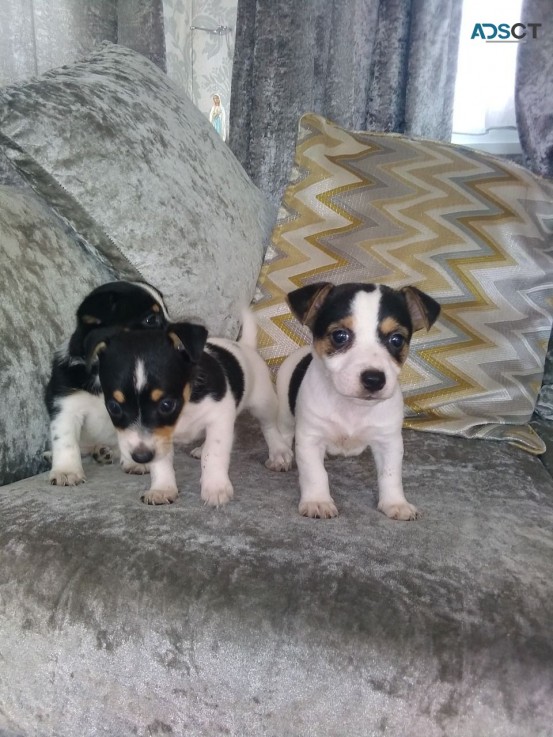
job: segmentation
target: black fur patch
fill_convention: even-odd
[[[215,345],[207,343],[197,362],[192,360],[185,345],[181,350],[174,340],[175,334],[186,340],[184,324],[168,325],[167,330],[135,331],[123,331],[106,339],[106,348],[99,353],[100,376],[108,410],[116,427],[124,429],[139,421],[142,426],[151,430],[175,425],[184,407],[188,388],[190,389],[189,402],[196,404],[208,397],[220,402],[231,391],[237,405],[243,397],[245,389],[244,377],[240,364],[230,351]],[[146,380],[144,386],[137,390],[135,373],[138,361],[142,361]],[[120,403],[115,416],[109,406],[116,392],[121,392],[127,399]],[[174,408],[169,414],[162,412],[162,404],[168,400],[173,400]],[[159,398],[153,396],[152,388],[159,390]]]
[[[59,411],[56,399],[80,391],[84,391],[94,395],[101,394],[97,362],[87,367],[85,341],[92,341],[97,331],[116,326],[147,330],[164,326],[167,321],[161,308],[163,296],[154,289],[154,294],[159,294],[159,301],[146,289],[138,283],[120,281],[102,285],[91,292],[83,301],[76,312],[77,325],[64,354],[57,354],[53,361],[51,375],[45,391],[45,400],[48,412],[51,420]]]
[[[102,285],[91,292],[83,301],[77,311],[77,327],[69,342],[69,354],[73,356],[82,356],[84,352],[84,341],[90,332],[100,327],[104,328],[118,326],[122,328],[137,329],[154,329],[164,327],[167,323],[158,301],[144,288],[138,283],[120,281]]]
[[[216,401],[221,401],[225,395],[227,390],[227,381],[225,373],[221,364],[217,358],[204,351],[199,361],[196,375],[192,387],[192,392],[190,398],[190,403],[198,403],[207,397],[210,397]]]
[[[139,421],[142,426],[151,430],[176,425],[184,404],[186,387],[194,384],[198,365],[191,362],[186,351],[176,349],[166,332],[161,330],[123,331],[108,339],[106,347],[99,355],[100,377],[108,411],[115,426],[120,429],[124,429]],[[135,373],[138,360],[143,363],[146,380],[144,386],[137,390]],[[126,400],[119,403],[119,409],[116,415],[111,412],[109,404],[116,396],[116,392],[121,392]],[[164,414],[160,413],[160,404],[168,398],[174,401],[174,410]],[[162,399],[153,399],[152,388],[160,389]]]
[[[97,396],[102,392],[98,378],[98,366],[93,366],[89,372],[84,360],[76,359],[66,355],[54,359],[50,378],[45,391],[45,402],[50,419],[52,419],[61,411],[55,399],[62,398],[78,391],[84,391]]]
[[[387,318],[392,318],[399,324],[408,329],[409,333],[409,338],[412,334],[412,322],[408,308],[407,303],[403,294],[389,287],[381,285],[381,296],[378,315],[378,324],[382,323]]]
[[[351,310],[352,302],[356,294],[361,291],[370,292],[374,291],[377,287],[373,284],[351,283],[335,286],[328,295],[320,309],[314,321],[312,332],[315,340],[324,338],[327,330],[328,326],[345,318],[351,315]]]
[[[290,410],[293,415],[295,414],[295,408],[297,400],[297,396],[303,379],[311,362],[313,357],[311,353],[309,353],[300,360],[294,369],[290,381],[288,392],[288,398]]]
[[[239,362],[231,352],[217,345],[207,342],[207,351],[212,354],[219,362],[223,369],[225,375],[228,380],[230,388],[234,397],[236,406],[238,406],[244,394],[245,388],[244,374]]]
[[[402,293],[383,285],[381,288],[381,298],[379,306],[378,319],[379,326],[386,323],[387,318],[391,320],[404,328],[407,333],[403,335],[405,343],[399,347],[395,347],[389,340],[389,335],[384,335],[380,329],[378,329],[378,336],[380,341],[394,359],[401,365],[406,359],[408,348],[413,332],[413,327],[411,318],[405,297]]]

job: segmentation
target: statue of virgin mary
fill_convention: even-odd
[[[220,95],[216,92],[212,97],[213,104],[209,114],[209,119],[214,128],[224,141],[226,141],[226,119],[225,110],[222,105]]]

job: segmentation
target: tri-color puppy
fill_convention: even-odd
[[[116,429],[122,459],[128,463],[146,464],[151,474],[151,489],[141,498],[147,504],[166,504],[176,501],[178,493],[173,465],[174,443],[189,443],[205,436],[203,446],[191,453],[201,459],[201,497],[208,506],[221,506],[233,498],[233,487],[229,478],[229,467],[236,417],[243,410],[249,410],[260,422],[269,450],[266,466],[273,470],[286,470],[291,467],[292,453],[277,429],[277,399],[266,364],[256,351],[257,326],[250,312],[245,312],[241,338],[238,342],[215,338],[207,340],[207,330],[202,326],[189,323],[171,324],[164,330],[145,333],[121,332],[99,342],[91,351],[99,357],[99,374],[107,410]]]
[[[162,327],[168,323],[169,319],[162,295],[148,283],[119,281],[105,284],[95,289],[83,300],[76,313],[77,325],[72,336],[55,355],[50,379],[46,388],[45,399],[49,414],[52,451],[52,468],[49,478],[53,485],[76,485],[86,480],[80,455],[91,453],[99,463],[111,462],[111,446],[116,444],[116,436],[102,397],[97,363],[88,364],[85,354],[85,341],[95,330],[99,335],[105,330],[119,328],[148,330]],[[124,469],[132,471],[132,466]]]
[[[398,290],[373,284],[349,283],[338,286],[324,282],[309,285],[291,292],[287,299],[293,313],[300,322],[308,326],[313,336],[313,344],[294,352],[283,362],[277,377],[277,391],[279,399],[279,428],[290,446],[295,432],[295,449],[301,493],[299,511],[304,516],[326,518],[336,517],[338,511],[330,494],[328,476],[324,466],[325,454],[359,455],[368,445],[372,450],[377,468],[379,497],[378,509],[392,519],[411,520],[418,516],[417,509],[405,499],[402,483],[403,442],[402,438],[403,402],[398,376],[407,356],[412,333],[422,328],[429,329],[439,315],[440,307],[436,301],[415,287],[408,287]]]

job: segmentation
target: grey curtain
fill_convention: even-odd
[[[448,140],[451,133],[451,116],[462,3],[458,0],[288,0],[239,0],[230,113],[230,146],[255,182],[277,203],[280,199],[292,159],[297,122],[303,112],[314,111],[352,129],[392,131]]]
[[[515,98],[518,131],[523,151],[523,160],[525,165],[537,174],[553,178],[553,0],[524,0],[521,17],[523,22],[541,23],[536,39],[529,38],[518,46]]]
[[[148,58],[164,71],[166,71],[166,55],[163,8],[163,0],[117,0],[117,43],[130,48]]]
[[[97,43],[106,40],[121,43],[143,54],[165,70],[165,46],[163,26],[163,0],[0,0],[0,86],[36,75],[54,67],[69,63],[89,52]]]

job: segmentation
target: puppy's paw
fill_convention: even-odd
[[[121,460],[120,464],[124,472],[129,474],[144,475],[150,473],[148,464],[139,464],[128,461]]]
[[[203,446],[199,446],[194,448],[190,451],[190,456],[193,458],[201,460],[202,450]]]
[[[172,504],[178,497],[178,489],[151,489],[141,497],[141,501],[146,504],[155,505]]]
[[[222,506],[229,502],[233,497],[234,492],[231,482],[227,479],[226,481],[216,483],[210,482],[202,483],[201,492],[201,498],[207,506],[217,507]]]
[[[102,465],[107,465],[112,464],[113,458],[112,449],[108,446],[96,446],[93,451],[92,454],[93,459],[98,463]]]
[[[378,510],[384,513],[388,517],[392,519],[408,521],[418,519],[420,514],[415,506],[406,501],[398,503],[378,503]]]
[[[85,482],[86,478],[83,470],[81,469],[72,470],[52,469],[49,475],[49,480],[51,485],[64,486],[74,486]]]
[[[293,453],[291,449],[286,449],[280,452],[272,454],[270,456],[265,463],[266,468],[273,471],[281,472],[285,472],[291,469],[293,461]]]
[[[299,513],[303,516],[313,518],[328,519],[337,517],[339,513],[332,499],[330,501],[326,500],[322,501],[300,501],[299,506]]]

